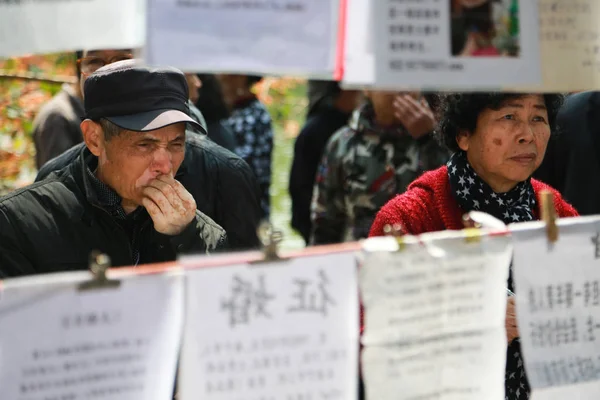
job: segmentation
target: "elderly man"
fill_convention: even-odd
[[[256,231],[260,218],[259,194],[258,184],[250,167],[239,157],[211,141],[205,134],[193,134],[199,132],[206,133],[205,124],[200,112],[194,113],[191,109],[191,103],[189,100],[190,116],[203,126],[188,124],[185,147],[185,158],[176,178],[193,196],[199,210],[211,218],[227,231],[229,249],[238,250],[253,248],[259,245]],[[131,50],[92,50],[84,51],[78,63],[81,73],[80,77],[82,93],[87,78],[99,68],[118,61],[131,58]],[[70,165],[85,147],[85,143],[80,143],[44,164],[39,171],[36,182],[46,178],[53,172],[58,171]]]
[[[214,251],[224,246],[227,237],[221,227],[197,209],[193,196],[175,177],[184,159],[185,151],[186,124],[196,125],[187,108],[188,90],[184,74],[173,68],[153,69],[142,66],[135,60],[125,60],[103,67],[87,78],[84,88],[85,118],[81,125],[85,145],[74,162],[64,169],[45,180],[10,194],[0,200],[0,278],[39,273],[85,269],[91,250],[97,250],[109,254],[114,266],[133,265],[174,260],[177,253]]]

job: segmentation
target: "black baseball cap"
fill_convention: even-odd
[[[154,130],[177,123],[183,122],[191,124],[206,134],[206,128],[190,117],[188,102],[189,95],[187,82],[183,73],[176,68],[168,67],[151,67],[143,65],[140,60],[131,59],[116,62],[102,67],[89,76],[84,83],[84,95],[85,119],[98,120],[103,118],[124,129],[141,132]]]

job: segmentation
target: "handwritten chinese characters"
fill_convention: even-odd
[[[510,251],[507,238],[484,238],[481,243],[466,243],[459,234],[444,233],[423,235],[426,246],[415,241],[399,252],[369,252],[361,272],[360,286],[365,312],[365,330],[363,341],[362,365],[367,397],[381,399],[454,398],[469,399],[494,398],[503,399],[503,384],[506,343],[504,331],[504,315],[506,303],[505,287],[510,259]]]
[[[559,221],[560,231],[559,241],[549,248],[544,228],[529,224],[519,224],[513,228],[514,256],[514,271],[519,328],[529,382],[539,399],[555,398],[554,392],[559,388],[566,397],[594,398],[593,394],[584,383],[593,383],[598,387],[600,376],[600,261],[597,257],[597,234],[600,221],[596,218],[586,219],[575,218]]]
[[[306,257],[262,265],[243,265],[194,270],[190,272],[186,328],[182,353],[180,397],[185,400],[201,397],[208,399],[292,400],[348,399],[356,397],[357,379],[358,303],[356,287],[356,267],[353,253],[343,253],[316,257]]]
[[[124,279],[119,288],[81,292],[77,290],[78,280],[54,282],[54,277],[45,278],[44,284],[19,285],[13,288],[8,281],[0,307],[0,383],[2,398],[17,400],[71,400],[92,399],[113,400],[126,398],[133,400],[154,400],[171,398],[183,320],[183,281],[181,276],[154,275]]]

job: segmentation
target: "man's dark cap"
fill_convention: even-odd
[[[187,82],[184,74],[177,69],[170,67],[160,67],[156,68],[145,66],[138,60],[123,60],[102,67],[89,76],[84,83],[84,93],[85,119],[98,120],[103,118],[124,129],[134,131],[151,131],[173,124],[183,122],[191,124],[206,133],[206,128],[190,117],[188,102],[189,95]]]

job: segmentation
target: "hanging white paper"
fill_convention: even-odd
[[[598,22],[600,18],[600,3],[596,0],[539,0],[541,54],[542,84],[532,87],[518,87],[513,89],[520,91],[564,92],[569,91],[596,90],[600,88],[600,26]]]
[[[29,54],[79,50],[133,48],[143,46],[145,39],[145,0],[23,0],[21,1],[0,1],[0,57],[11,57]]]
[[[67,280],[62,277],[35,277],[30,279],[7,281],[0,303],[0,390],[2,399],[25,400],[64,399],[93,399],[164,400],[172,398],[177,359],[183,322],[183,276],[157,275],[123,279],[119,288],[94,290],[83,292],[77,291],[77,284],[82,281],[81,274],[76,274]]]
[[[291,260],[260,265],[242,265],[191,270],[188,276],[187,314],[180,374],[180,399],[187,400],[202,398],[208,400],[243,399],[355,399],[358,382],[358,300],[355,256],[352,252],[319,256],[302,257]]]
[[[148,36],[145,56],[149,64],[169,64],[186,71],[227,72],[269,74],[293,74],[332,78],[336,53],[339,0],[268,0],[246,1],[198,0],[150,0],[148,4]]]
[[[368,25],[367,17],[377,22],[373,24],[373,88],[392,90],[418,89],[427,90],[454,90],[458,89],[481,90],[498,89],[509,85],[536,84],[541,82],[538,12],[537,1],[529,0],[506,0],[485,2],[490,8],[484,12],[473,9],[453,10],[452,6],[461,2],[430,0],[403,2],[393,0],[369,1],[372,12],[372,17],[367,14],[362,17],[361,24]],[[347,86],[361,81],[353,75],[348,77]],[[369,68],[364,68],[363,79],[369,80]],[[351,25],[348,29],[359,29]]]
[[[374,25],[372,9],[370,5],[370,0],[347,0],[346,13],[346,23],[344,29],[344,50],[343,81],[342,85],[346,88],[355,86],[362,87],[366,87],[370,85],[374,82],[375,64],[373,50],[373,33]]]
[[[563,219],[559,221],[559,241],[553,244],[548,243],[544,222],[517,224],[511,226],[514,248],[514,270],[518,324],[526,370],[534,399],[591,399],[600,397],[600,218],[596,217]]]
[[[362,368],[367,397],[375,399],[504,399],[504,374],[506,358],[506,337],[504,325],[506,306],[506,285],[511,251],[508,237],[482,237],[478,243],[467,243],[462,233],[443,233],[422,235],[420,241],[406,236],[405,246],[400,252],[368,251],[360,275],[360,286],[365,312],[365,332],[363,338]],[[394,240],[389,238],[368,239],[373,243]]]

